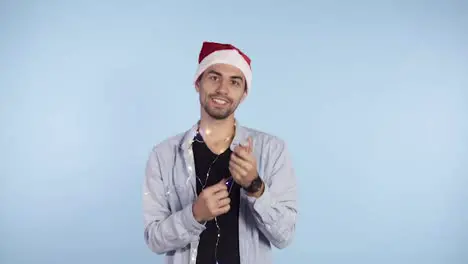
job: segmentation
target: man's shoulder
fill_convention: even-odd
[[[169,136],[158,142],[152,145],[152,152],[164,152],[173,151],[177,150],[180,146],[186,132],[180,132],[180,133]]]

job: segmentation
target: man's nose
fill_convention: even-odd
[[[229,85],[228,81],[222,80],[224,81],[219,82],[219,84],[217,88],[217,91],[218,93],[227,94],[229,90]]]

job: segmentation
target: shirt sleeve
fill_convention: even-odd
[[[192,204],[190,204],[178,212],[171,213],[164,186],[161,173],[160,164],[158,158],[158,152],[153,149],[147,162],[144,182],[143,187],[143,205],[144,227],[144,238],[147,245],[153,252],[160,254],[182,248],[194,241],[198,240],[199,236],[206,227],[195,220],[192,210]]]
[[[284,142],[280,141],[270,150],[268,158],[272,165],[271,169],[266,170],[272,175],[269,175],[270,181],[268,186],[265,182],[264,193],[258,198],[247,196],[248,202],[259,229],[269,240],[274,246],[280,249],[287,247],[292,241],[295,233],[297,210],[297,187],[295,173],[287,150]]]

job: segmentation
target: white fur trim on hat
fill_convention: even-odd
[[[240,69],[244,76],[246,80],[247,85],[247,89],[250,90],[252,81],[252,72],[250,66],[244,58],[237,50],[233,49],[226,50],[219,50],[212,53],[205,57],[200,63],[197,69],[195,76],[195,83],[199,77],[206,69],[215,64],[226,64],[231,65]]]

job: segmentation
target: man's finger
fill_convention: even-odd
[[[248,140],[248,152],[251,153],[253,149],[253,142],[252,137],[249,137]]]
[[[237,175],[242,177],[243,176],[247,174],[247,171],[243,169],[243,168],[236,164],[232,162],[230,162],[229,167],[230,171],[231,169],[232,171],[233,176]]]
[[[229,197],[225,197],[227,198],[224,198],[218,201],[218,207],[220,207],[220,208],[230,204],[231,200]]]
[[[227,190],[228,189],[224,189],[219,191],[215,193],[214,194],[214,199],[219,200],[221,200],[226,198],[230,195],[229,194]]]
[[[250,166],[250,162],[246,160],[243,159],[235,154],[231,156],[230,163],[234,163],[247,170],[248,170]]]
[[[216,184],[219,185],[223,186],[226,182],[227,179],[225,178],[223,178]]]
[[[249,161],[250,159],[248,151],[246,148],[247,147],[237,147],[232,154],[235,155],[240,158],[246,161]]]
[[[216,210],[216,214],[215,212],[216,216],[217,216],[227,213],[230,209],[230,204],[228,204]]]
[[[216,193],[222,190],[227,190],[227,186],[225,184],[225,179],[220,180],[218,183],[211,186],[205,189],[207,191],[212,194],[215,193]]]

